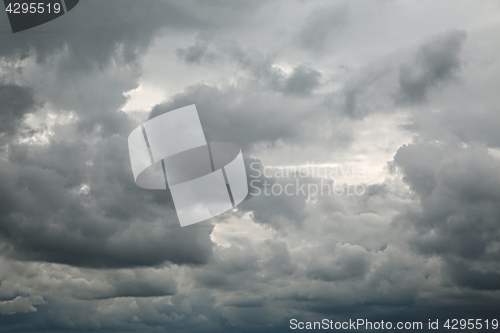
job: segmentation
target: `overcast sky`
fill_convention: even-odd
[[[500,56],[500,3],[496,1],[425,0],[323,1],[285,0],[257,1],[82,0],[70,13],[41,26],[12,35],[5,12],[0,17],[0,332],[38,331],[165,332],[289,332],[289,319],[309,320],[363,318],[388,321],[457,318],[494,318],[500,307]],[[251,195],[235,210],[193,226],[180,228],[169,191],[143,190],[134,184],[126,140],[131,130],[149,118],[189,104],[196,104],[208,140],[236,142],[243,150],[250,180],[264,167],[319,165],[331,168],[368,168],[375,173],[365,177],[340,177],[334,181],[364,187],[363,195],[281,196]],[[317,175],[301,181],[316,185],[322,180]],[[270,183],[285,184],[296,179],[273,178]]]

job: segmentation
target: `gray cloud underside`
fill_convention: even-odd
[[[82,2],[68,14],[36,29],[17,34],[0,33],[0,332],[26,331],[175,332],[286,332],[289,318],[305,320],[364,318],[372,320],[422,320],[453,317],[490,318],[498,315],[500,280],[499,208],[500,168],[496,151],[499,147],[497,30],[491,21],[481,30],[456,24],[431,28],[418,24],[423,37],[377,53],[351,51],[352,62],[340,61],[344,49],[360,44],[372,51],[370,31],[375,18],[353,3],[294,2],[292,6],[284,2],[182,1],[89,1]],[[195,102],[208,140],[236,142],[243,149],[249,178],[285,185],[296,178],[259,178],[256,169],[265,167],[261,155],[264,150],[284,147],[317,150],[317,159],[351,149],[358,143],[357,124],[383,117],[405,116],[398,128],[413,139],[391,152],[385,180],[367,186],[363,196],[321,196],[312,201],[306,196],[251,196],[234,211],[186,229],[180,227],[168,192],[143,190],[134,184],[128,158],[127,135],[143,120]],[[144,69],[157,43],[175,44],[155,65],[159,70],[168,63],[201,72],[145,113],[125,111],[126,93],[148,82]],[[373,4],[381,20],[393,20],[394,3]],[[202,77],[203,71],[235,74],[216,84]],[[468,4],[479,11],[499,11],[484,4]],[[319,178],[307,178],[304,184],[320,184]],[[2,16],[0,29],[10,29]],[[297,24],[287,24],[288,14]],[[389,133],[383,142],[394,140]]]

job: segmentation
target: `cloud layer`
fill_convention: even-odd
[[[494,318],[497,314],[500,287],[499,244],[500,199],[498,115],[498,4],[454,1],[390,2],[298,1],[170,1],[87,0],[59,19],[20,34],[0,33],[0,332],[29,331],[167,332],[288,332],[290,320],[345,320],[363,318],[375,321],[423,321],[448,318]],[[242,147],[252,193],[238,208],[208,221],[181,229],[169,191],[143,190],[134,184],[127,149],[127,134],[145,120],[189,104],[196,104],[208,141],[231,141]],[[296,184],[309,188],[321,187],[326,182],[346,190],[340,194],[265,195],[264,190]],[[313,165],[342,171],[330,180],[318,174],[268,174],[272,170]],[[377,170],[377,176],[352,174],[360,168]],[[6,18],[0,15],[0,28],[8,30]],[[363,193],[352,195],[352,186],[363,188]]]

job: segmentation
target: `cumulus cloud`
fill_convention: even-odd
[[[464,31],[451,31],[441,36],[437,37],[427,42],[421,46],[413,62],[408,64],[402,65],[399,71],[399,81],[400,89],[398,99],[403,102],[418,103],[425,101],[430,90],[442,84],[455,78],[457,73],[463,65],[460,55],[462,45],[465,40],[467,35]]]
[[[202,42],[198,41],[197,43],[188,47],[184,48],[178,48],[176,51],[177,56],[182,59],[189,64],[199,64],[203,61],[209,62],[214,60],[215,56],[213,53],[208,50],[208,42]]]
[[[18,296],[12,300],[6,301],[0,301],[0,314],[7,315],[11,315],[17,313],[36,312],[37,310],[34,305],[44,304],[43,298],[39,296],[37,297],[24,297]]]
[[[242,2],[226,1],[88,1],[57,20],[23,33],[0,35],[0,331],[236,332],[287,331],[290,318],[306,320],[365,318],[376,321],[420,320],[467,317],[490,318],[496,316],[499,286],[499,216],[498,107],[497,13],[485,4],[426,3],[398,4],[379,2],[363,7],[348,3],[261,1]],[[138,189],[133,180],[127,148],[127,135],[144,120],[195,103],[208,141],[230,141],[242,146],[249,183],[256,180],[249,196],[238,208],[205,222],[181,229],[169,192]],[[383,176],[373,179],[290,175],[286,177],[266,176],[264,169],[294,167],[316,162],[332,168],[351,164],[380,167]],[[264,186],[285,186],[298,180],[307,187],[352,182],[364,189],[363,194],[319,195],[264,195]],[[420,9],[428,15],[426,23],[412,19]],[[149,107],[131,110],[128,101]],[[0,26],[8,30],[7,22],[0,19]]]
[[[35,105],[34,97],[31,89],[14,84],[0,84],[0,103],[1,107],[0,120],[0,143],[4,142],[8,137],[16,133],[21,125],[25,115],[34,109]]]
[[[422,200],[420,210],[406,212],[398,218],[408,222],[415,232],[410,242],[421,252],[430,255],[439,255],[447,264],[449,275],[460,284],[473,288],[484,289],[498,289],[499,270],[494,263],[498,258],[498,226],[499,212],[496,205],[500,194],[498,190],[500,165],[482,146],[473,146],[446,151],[441,147],[430,144],[417,144],[400,148],[394,159],[395,164],[403,169],[404,179]]]
[[[317,52],[322,52],[326,50],[336,36],[346,23],[349,11],[346,3],[341,5],[333,5],[325,6],[321,5],[316,8],[314,8],[304,21],[304,24],[299,33],[299,42],[302,47]]]

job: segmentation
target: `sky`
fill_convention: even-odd
[[[13,34],[5,14],[0,14],[0,332],[290,332],[290,320],[306,321],[364,319],[375,321],[422,321],[461,318],[499,319],[500,310],[500,95],[500,3],[493,1],[442,0],[438,1],[376,0],[372,1],[274,0],[265,1],[195,0],[83,0],[70,12],[39,27]],[[236,208],[204,222],[181,229],[169,191],[148,190],[135,186],[126,143],[131,131],[150,118],[195,103],[208,141],[230,141],[242,148],[251,194]],[[275,188],[302,183],[308,188],[337,183],[346,192],[321,195],[313,193],[265,194],[264,180]],[[275,172],[304,168],[307,177]],[[330,178],[310,171],[319,169],[334,173]]]

